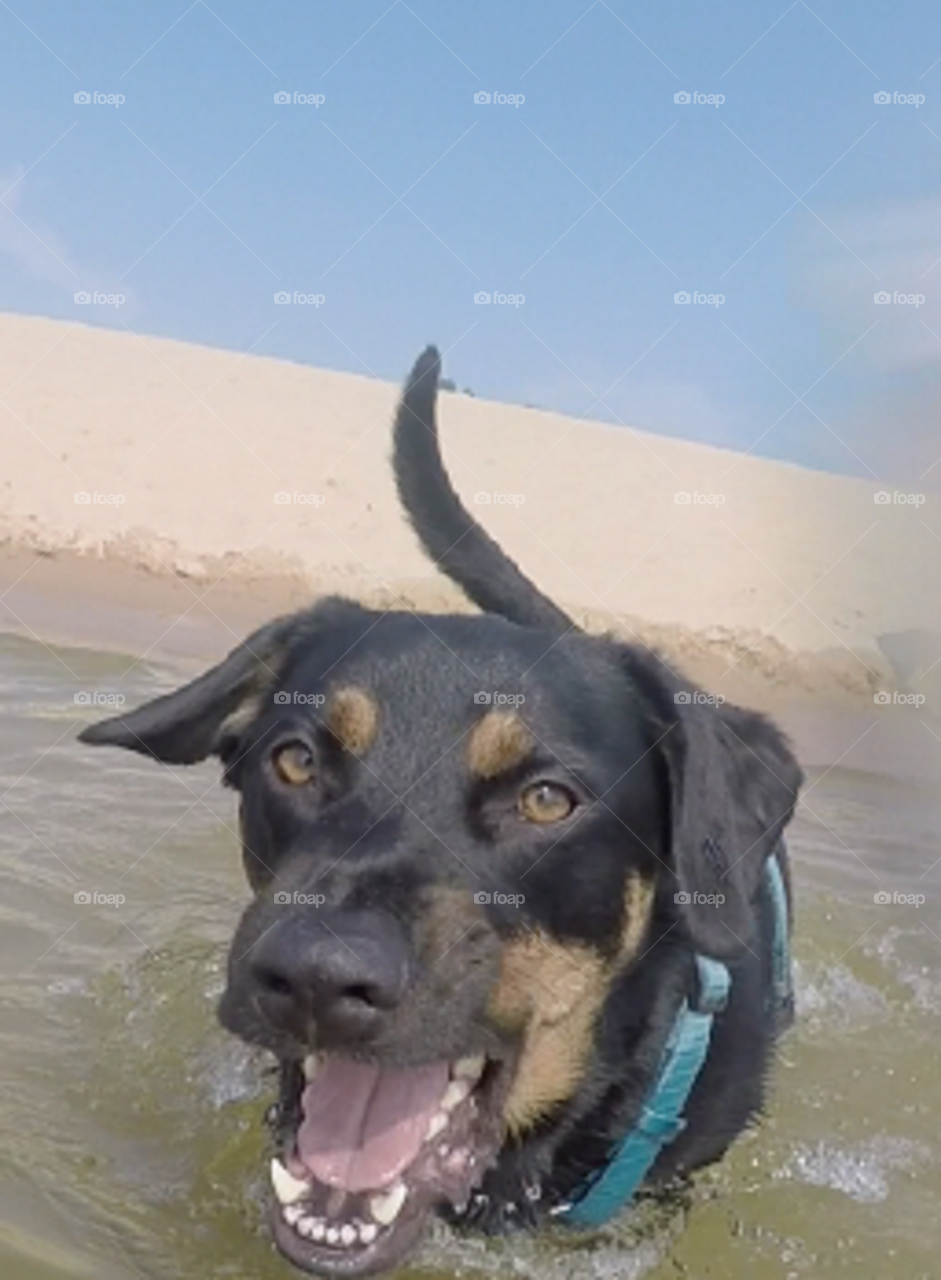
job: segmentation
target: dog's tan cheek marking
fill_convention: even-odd
[[[607,996],[611,967],[590,947],[561,944],[537,932],[528,937],[507,943],[503,949],[500,978],[491,997],[489,1012],[494,1022],[509,1033],[523,1031],[523,1044],[514,1079],[504,1110],[504,1122],[511,1133],[520,1134],[558,1104],[571,1097],[581,1081],[592,1050],[596,1018]]]
[[[379,709],[371,695],[356,686],[338,689],[330,696],[325,722],[328,729],[341,745],[353,754],[360,755],[369,750],[375,739],[379,722]]]
[[[646,935],[653,908],[655,889],[654,883],[637,874],[628,877],[624,893],[624,926],[621,937],[620,952],[620,960],[629,960],[635,957]]]
[[[486,713],[474,727],[469,736],[467,750],[467,760],[473,775],[483,779],[491,779],[523,762],[531,751],[534,743],[532,735],[516,712],[495,709]]]

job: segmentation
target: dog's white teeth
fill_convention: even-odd
[[[378,1227],[373,1223],[360,1225],[359,1232],[360,1238],[363,1244],[369,1244],[374,1241],[378,1233]]]
[[[394,1185],[390,1191],[384,1194],[372,1196],[368,1204],[373,1218],[383,1226],[388,1226],[396,1219],[404,1204],[408,1193],[405,1184],[400,1181]]]
[[[292,1205],[309,1193],[310,1189],[310,1184],[294,1177],[277,1158],[272,1158],[270,1171],[272,1184],[277,1200],[283,1205]]]
[[[299,1219],[295,1228],[297,1233],[308,1239],[314,1239],[317,1227],[321,1225],[318,1220],[310,1216],[304,1216]]]
[[[450,1081],[440,1101],[439,1108],[445,1112],[451,1112],[468,1096],[473,1087],[473,1083],[469,1078],[461,1077]]]
[[[313,1225],[309,1237],[316,1242],[320,1242],[324,1239],[326,1231],[325,1223],[320,1219],[312,1219]]]
[[[282,1208],[282,1216],[289,1226],[296,1227],[300,1219],[304,1216],[303,1209],[296,1205],[289,1205]]]
[[[341,1242],[344,1246],[348,1247],[354,1243],[358,1237],[358,1232],[356,1228],[349,1224],[345,1224],[340,1231],[340,1236]]]
[[[442,1111],[438,1111],[433,1116],[429,1124],[425,1140],[430,1142],[446,1129],[449,1122],[448,1115]]]
[[[482,1074],[486,1063],[485,1054],[461,1058],[452,1064],[452,1073],[455,1078],[465,1078],[476,1082]]]
[[[328,1244],[335,1245],[340,1242],[340,1229],[333,1227],[331,1227],[326,1229],[325,1237]]]
[[[318,1073],[322,1060],[320,1054],[311,1054],[304,1058],[303,1067],[304,1074],[306,1082],[311,1082]]]

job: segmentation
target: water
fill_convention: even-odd
[[[0,998],[4,1010],[0,1030],[0,1274],[18,1280],[211,1280],[288,1280],[296,1273],[272,1251],[262,1224],[265,1140],[260,1118],[273,1088],[266,1061],[221,1032],[213,1019],[228,936],[247,897],[236,850],[234,797],[219,787],[215,766],[169,769],[123,753],[81,748],[74,736],[93,711],[73,702],[78,689],[122,690],[130,704],[173,686],[174,673],[116,657],[0,637]],[[937,1070],[941,1001],[941,803],[926,790],[884,778],[835,770],[813,776],[791,836],[797,895],[798,1024],[783,1046],[768,1118],[719,1166],[702,1174],[688,1203],[648,1204],[610,1230],[583,1237],[562,1232],[498,1242],[456,1238],[440,1226],[404,1277],[437,1280],[483,1276],[531,1280],[708,1280],[827,1280],[936,1280],[941,1273],[941,1074]],[[924,894],[922,906],[873,902],[879,891]],[[121,905],[74,902],[76,892],[124,896]]]

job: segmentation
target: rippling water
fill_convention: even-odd
[[[216,767],[162,768],[127,754],[81,748],[74,735],[94,710],[74,702],[77,690],[121,690],[131,704],[173,686],[173,673],[116,657],[0,637],[0,923],[0,999],[0,1109],[4,1136],[0,1198],[0,1274],[18,1279],[289,1280],[295,1273],[272,1252],[260,1220],[264,1180],[262,1112],[272,1090],[266,1064],[216,1027],[213,1006],[221,984],[226,941],[247,895],[238,862],[233,795],[219,788]],[[834,769],[812,778],[790,839],[797,893],[798,1025],[784,1043],[768,1118],[719,1167],[701,1174],[688,1204],[646,1205],[610,1230],[583,1237],[561,1232],[500,1242],[456,1238],[439,1226],[407,1276],[432,1280],[470,1277],[773,1280],[852,1276],[854,1280],[936,1280],[941,1273],[941,1072],[941,862],[941,802],[927,791],[887,779]],[[877,892],[924,894],[922,906],[875,903]],[[75,902],[76,892],[124,895],[120,905]]]

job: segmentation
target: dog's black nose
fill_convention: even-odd
[[[260,939],[252,953],[250,966],[260,1012],[276,1027],[308,1043],[315,1028],[318,1046],[338,1047],[376,1035],[388,1013],[396,1008],[409,982],[409,953],[403,931],[393,916],[381,911],[359,911],[309,909],[288,914]]]

